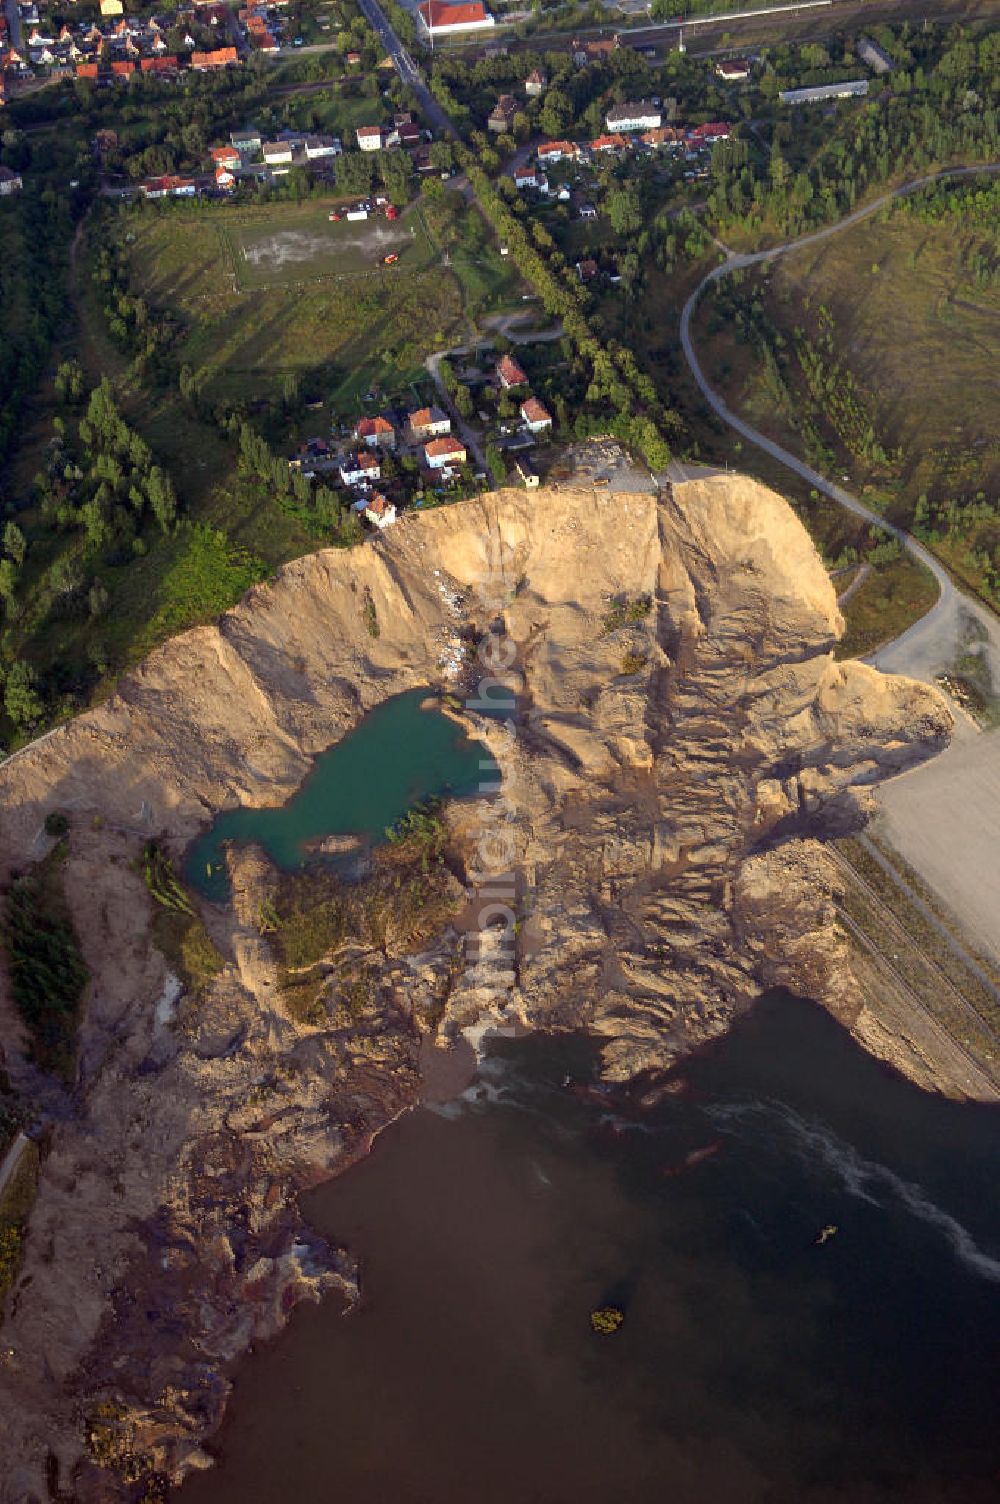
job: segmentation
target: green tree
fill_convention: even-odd
[[[37,678],[31,666],[22,660],[16,660],[8,670],[4,690],[4,704],[7,715],[18,727],[29,727],[39,720],[43,711],[43,704],[36,688]]]
[[[26,551],[26,541],[22,531],[14,521],[9,521],[4,528],[3,545],[5,551],[19,569],[23,564]]]
[[[629,186],[611,191],[608,195],[606,202],[607,211],[613,228],[618,235],[625,236],[635,232],[642,226],[642,213],[638,195],[634,187]]]

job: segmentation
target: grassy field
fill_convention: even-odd
[[[922,534],[954,573],[989,600],[1000,601],[996,586],[1000,552],[1000,432],[997,427],[997,352],[1000,347],[1000,278],[977,276],[984,250],[983,231],[958,219],[930,224],[915,214],[892,212],[781,260],[737,289],[742,309],[752,310],[774,353],[773,361],[739,329],[731,310],[706,300],[699,314],[699,341],[712,382],[750,423],[829,473],[849,476],[852,487],[889,518],[919,531],[921,515],[930,508],[933,531]],[[798,354],[803,343],[830,342],[821,379],[811,383]],[[868,422],[876,444],[859,442],[859,434]],[[849,389],[850,415],[841,400]]]
[[[400,257],[390,274],[397,278],[427,270],[438,258],[419,210],[412,208],[394,223],[381,216],[358,222],[330,222],[334,202],[326,200],[287,206],[279,221],[266,207],[220,216],[215,222],[219,236],[226,249],[239,287],[244,290],[315,281],[325,277],[342,278],[381,270],[384,257],[391,253]]]
[[[409,382],[428,353],[447,344],[462,322],[463,304],[459,282],[438,265],[438,254],[418,210],[412,210],[397,223],[330,224],[328,217],[334,199],[300,205],[270,204],[237,217],[224,208],[177,214],[129,216],[126,221],[133,279],[154,307],[169,308],[181,316],[187,332],[180,359],[203,376],[207,396],[252,400],[280,394],[290,376],[323,397],[334,391],[367,390],[374,380],[387,389]],[[245,290],[227,260],[220,261],[220,231],[230,243],[264,253],[252,273],[262,284]],[[377,268],[389,239],[402,247],[398,266]],[[302,258],[280,265],[287,236],[298,236]]]

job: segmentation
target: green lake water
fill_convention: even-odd
[[[435,709],[420,709],[429,691],[420,688],[394,697],[371,712],[349,735],[316,758],[313,769],[297,793],[283,807],[242,807],[219,814],[209,829],[192,843],[186,859],[186,879],[204,897],[221,903],[229,897],[230,888],[222,846],[227,841],[258,843],[281,870],[295,870],[311,859],[306,844],[331,835],[354,835],[376,841],[416,802],[430,797],[467,795],[492,784],[494,765],[483,745],[469,739],[454,722]]]

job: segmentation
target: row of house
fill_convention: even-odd
[[[518,189],[533,188],[547,191],[547,181],[539,171],[563,163],[587,165],[604,156],[620,154],[637,149],[654,150],[666,148],[692,157],[730,136],[733,127],[727,122],[710,122],[694,127],[663,125],[649,128],[636,135],[629,135],[619,132],[604,134],[587,143],[570,142],[566,140],[543,142],[535,151],[538,167],[526,165],[513,169],[513,182]]]
[[[418,146],[423,138],[423,132],[414,119],[412,112],[402,112],[394,115],[392,125],[386,126],[376,124],[359,126],[356,130],[357,145],[363,151],[377,151],[400,146],[410,148]]]
[[[537,436],[551,430],[553,422],[551,415],[540,400],[529,393],[520,403],[520,414],[525,427],[532,435]],[[497,364],[495,373],[498,386],[502,390],[508,392],[527,388],[529,385],[527,375],[514,356],[505,353]]]

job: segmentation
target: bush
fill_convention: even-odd
[[[69,819],[62,811],[52,810],[45,817],[44,827],[47,834],[51,837],[58,839],[65,835],[69,829]]]

